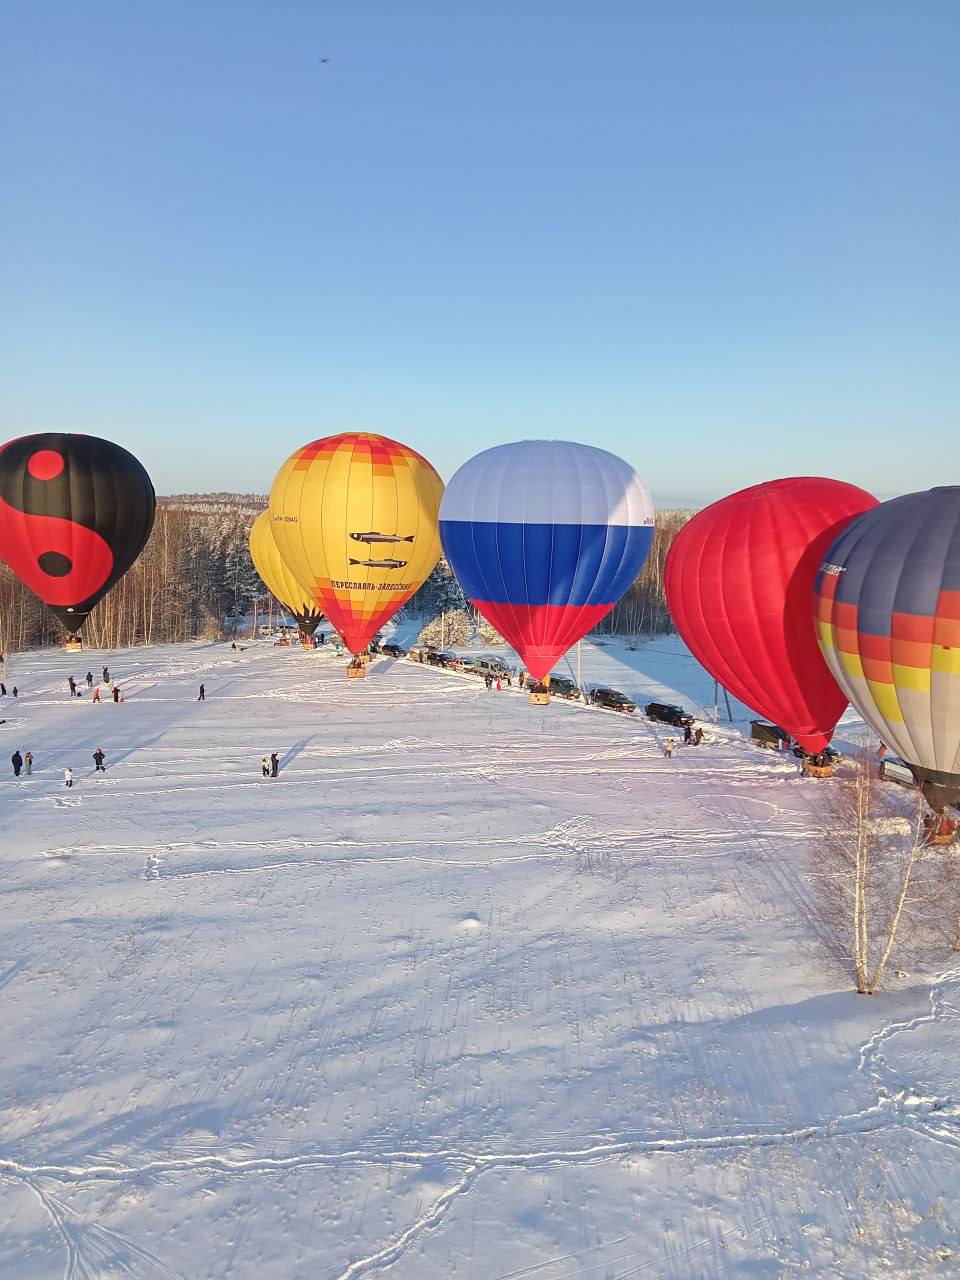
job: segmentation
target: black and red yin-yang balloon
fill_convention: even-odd
[[[56,614],[68,633],[75,633],[93,608],[135,561],[149,537],[155,514],[155,493],[149,477],[138,459],[120,446],[99,438],[74,434],[44,433],[18,438],[0,448],[0,558]]]

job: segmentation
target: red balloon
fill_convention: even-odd
[[[722,499],[695,515],[677,535],[666,561],[665,582],[667,602],[677,630],[701,665],[741,702],[790,733],[808,753],[825,749],[848,702],[823,659],[810,615],[816,577],[826,550],[850,521],[878,503],[869,493],[849,484],[825,478],[796,477],[756,485]]]

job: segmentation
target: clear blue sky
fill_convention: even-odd
[[[960,416],[960,2],[927,0],[661,0],[151,0],[7,0],[0,39],[0,436],[60,428],[111,436],[139,454],[161,490],[266,489],[284,456],[306,440],[348,428],[384,431],[426,452],[444,476],[486,444],[530,436],[574,438],[619,451],[642,471],[659,502],[702,501],[773,475],[817,472],[858,482],[883,496],[957,478]]]

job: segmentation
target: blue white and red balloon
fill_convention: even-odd
[[[440,534],[445,555],[469,600],[516,650],[533,678],[543,679],[566,651],[615,606],[642,569],[653,540],[654,508],[647,488],[629,464],[615,455],[594,447],[562,441],[525,441],[488,448],[461,466],[447,486],[440,508]]]

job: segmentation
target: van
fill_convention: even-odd
[[[495,678],[504,677],[511,674],[510,669],[503,659],[495,656],[483,655],[472,660],[471,669],[478,674],[484,676],[488,674]]]

